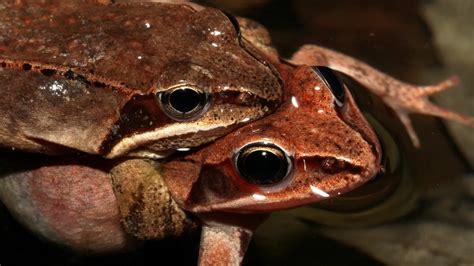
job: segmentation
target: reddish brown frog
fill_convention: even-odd
[[[213,261],[219,261],[225,265],[235,265],[235,259],[244,252],[252,231],[265,216],[263,213],[290,208],[333,197],[352,190],[374,177],[381,169],[381,150],[378,138],[359,110],[348,90],[329,69],[301,66],[292,71],[281,69],[286,87],[284,104],[273,114],[229,134],[197,152],[164,164],[163,176],[173,197],[182,208],[198,215],[205,222],[202,236],[200,264],[213,265]]]
[[[203,222],[200,257],[200,263],[204,265],[235,265],[239,264],[253,231],[266,216],[262,213],[294,207],[343,194],[371,179],[382,170],[380,145],[376,135],[358,109],[347,89],[341,84],[331,70],[325,67],[316,67],[318,75],[308,67],[302,65],[288,75],[284,67],[279,69],[285,81],[285,102],[276,113],[237,130],[194,153],[182,158],[176,158],[164,165],[163,175],[174,198],[181,207],[196,214]],[[438,116],[473,125],[473,119],[438,107],[428,101],[427,95],[454,85],[457,79],[453,78],[434,86],[419,87],[398,81],[357,60],[324,48],[309,46],[304,48],[294,56],[293,62],[305,62],[331,66],[356,79],[380,97],[397,112],[409,133],[414,145],[418,146],[419,142],[406,113],[415,112]]]

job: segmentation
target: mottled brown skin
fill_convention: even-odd
[[[288,89],[284,106],[273,116],[249,126],[190,156],[183,161],[173,161],[166,167],[169,188],[149,181],[159,177],[159,170],[149,176],[145,173],[154,164],[147,161],[108,161],[119,165],[112,171],[75,162],[65,165],[49,165],[8,174],[0,180],[0,194],[13,213],[30,228],[45,237],[78,248],[88,246],[97,250],[107,250],[125,246],[129,242],[118,222],[120,218],[128,232],[140,238],[152,238],[182,232],[186,224],[174,224],[173,215],[179,212],[167,194],[169,189],[183,208],[195,212],[204,222],[200,265],[213,265],[217,263],[240,264],[253,229],[266,217],[258,215],[252,218],[245,212],[266,212],[299,205],[346,192],[370,179],[380,168],[380,149],[375,135],[350,98],[342,110],[335,109],[326,87],[317,94],[310,88],[321,82],[308,67],[302,67],[295,71],[280,64],[277,53],[270,43],[267,31],[255,23],[239,17],[242,38],[240,42],[229,20],[220,11],[194,6],[168,6],[152,4],[111,5],[110,0],[58,1],[20,1],[0,2],[0,88],[5,96],[0,99],[0,142],[2,146],[50,154],[61,154],[79,150],[108,157],[127,155],[146,157],[159,156],[163,150],[196,146],[222,135],[245,118],[254,119],[272,111],[282,98],[279,80],[274,68],[278,69]],[[426,96],[449,87],[455,83],[454,78],[435,86],[419,87],[400,82],[350,57],[316,46],[305,46],[290,60],[295,64],[329,66],[354,78],[394,109],[408,128],[414,143],[418,143],[407,116],[408,111],[439,116],[472,125],[472,119],[440,108],[427,101]],[[234,153],[242,144],[264,138],[284,147],[294,158],[293,174],[282,184],[271,189],[250,185],[239,179],[230,161]],[[137,139],[132,136],[178,124],[162,114],[152,94],[182,81],[184,75],[185,81],[203,86],[217,100],[205,116],[186,125],[200,132],[180,133],[174,130]],[[291,92],[295,96],[300,108],[291,111]],[[226,34],[217,36],[208,30],[208,26]],[[312,191],[310,185],[328,194],[323,196]],[[171,218],[155,217],[162,213],[171,213]],[[163,191],[163,197],[152,194],[155,189]],[[84,221],[93,227],[78,225],[74,221]],[[108,177],[114,181],[115,198]],[[73,215],[62,220],[63,211]],[[266,196],[257,201],[252,195]],[[226,126],[207,128],[220,123]],[[70,194],[71,189],[83,192]]]
[[[333,94],[321,77],[311,67],[303,66],[295,68],[281,65],[279,69],[285,82],[285,101],[277,112],[241,128],[197,151],[182,158],[176,158],[164,164],[162,173],[174,198],[182,208],[194,213],[203,220],[203,227],[199,265],[240,265],[253,230],[265,219],[264,213],[298,206],[333,197],[352,190],[374,177],[381,169],[381,150],[378,138],[358,109],[346,87],[346,100],[343,107],[336,106]],[[281,148],[289,154],[293,163],[292,170],[284,180],[274,185],[258,186],[248,182],[240,176],[233,161],[237,152],[246,145],[257,142],[269,142]]]
[[[230,226],[226,224],[212,223],[203,226],[201,237],[199,259],[199,266],[210,265],[240,265],[244,257],[246,250],[251,238],[253,230],[247,229],[240,226]]]
[[[263,48],[269,44],[268,34],[254,39],[244,26],[240,33],[222,12],[193,5],[132,4],[116,5],[103,1],[5,1],[0,4],[0,87],[3,96],[0,100],[0,145],[14,150],[52,154],[71,154],[67,163],[58,163],[56,159],[40,161],[35,169],[21,168],[13,173],[2,173],[0,187],[3,201],[22,223],[43,237],[76,249],[101,251],[118,249],[126,246],[129,240],[127,233],[139,239],[155,239],[179,234],[194,225],[170,197],[153,162],[141,160],[100,160],[93,168],[84,161],[99,159],[87,156],[74,159],[77,151],[96,154],[111,158],[123,156],[142,157],[160,156],[162,151],[199,145],[210,141],[240,124],[249,122],[273,110],[281,100],[282,91],[279,75],[267,61],[267,56],[255,47]],[[189,83],[200,87],[211,95],[212,105],[203,117],[188,123],[173,121],[162,113],[153,94],[182,83]],[[177,124],[194,129],[188,133],[180,134],[175,130],[136,141],[135,136],[169,127]],[[89,191],[70,195],[70,190]],[[268,60],[276,60],[273,54]],[[121,143],[120,149],[113,149]]]
[[[110,174],[117,203],[120,211],[122,223],[126,232],[138,239],[161,239],[172,236],[178,236],[197,227],[196,221],[190,218],[176,203],[171,196],[166,185],[161,177],[159,165],[155,162],[146,160],[136,159],[131,159],[119,163],[111,169]]]
[[[219,10],[208,8],[197,11],[189,6],[157,3],[143,3],[96,5],[82,2],[80,8],[69,1],[8,1],[0,3],[0,89],[3,95],[0,99],[0,145],[25,151],[52,154],[64,153],[76,150],[112,158],[129,154],[144,157],[159,157],[163,151],[196,146],[210,141],[241,124],[261,117],[275,109],[281,100],[282,89],[278,75],[265,61],[265,55],[255,55],[256,50],[249,41],[239,37],[230,19]],[[209,93],[213,102],[203,116],[189,122],[175,121],[165,115],[158,105],[154,94],[180,84],[192,84]]]
[[[265,212],[297,206],[340,194],[349,191],[371,179],[381,168],[381,151],[378,138],[358,109],[346,88],[346,104],[342,107],[335,106],[333,95],[322,79],[311,67],[302,66],[284,76],[286,88],[285,101],[277,112],[233,132],[196,152],[181,159],[172,160],[164,165],[163,175],[174,197],[183,208],[193,212],[225,211],[240,212]],[[254,142],[268,142],[278,146],[284,150],[292,157],[293,169],[286,180],[274,186],[258,186],[250,184],[240,177],[234,166],[233,159],[236,153],[241,147]],[[326,197],[313,193],[309,186],[316,187],[328,194]],[[265,199],[257,200],[253,198],[253,194],[264,195]],[[280,72],[289,71],[281,67]]]

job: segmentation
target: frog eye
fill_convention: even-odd
[[[343,84],[337,76],[335,72],[331,69],[327,67],[315,67],[315,71],[316,69],[324,79],[324,80],[326,84],[330,89],[335,99],[336,104],[340,107],[344,106],[345,94],[344,86]]]
[[[254,143],[243,147],[237,154],[234,159],[234,164],[236,169],[241,177],[248,182],[257,185],[271,185],[279,183],[288,176],[292,167],[292,162],[288,155],[280,148],[274,145],[266,143]]]
[[[178,85],[180,86],[173,87],[168,90],[157,94],[161,109],[165,112],[166,115],[175,120],[181,121],[184,120],[192,120],[197,118],[207,109],[209,101],[209,97],[207,93],[198,88],[191,85]]]

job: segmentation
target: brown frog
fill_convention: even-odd
[[[105,160],[89,157],[82,160],[75,159],[61,163],[53,159],[51,164],[8,173],[2,180],[2,198],[12,210],[16,208],[19,219],[38,232],[45,224],[58,239],[73,238],[87,241],[72,246],[81,247],[95,240],[98,247],[123,247],[129,240],[127,232],[142,239],[163,237],[168,234],[179,234],[193,225],[180,208],[196,213],[204,222],[203,245],[201,260],[203,264],[213,258],[230,259],[237,265],[252,231],[265,218],[260,213],[291,207],[336,195],[352,189],[368,180],[380,170],[380,150],[377,138],[357,109],[345,88],[338,90],[336,86],[327,86],[319,76],[331,76],[327,68],[317,68],[321,75],[317,75],[308,67],[300,67],[293,73],[293,66],[279,57],[270,45],[266,31],[254,23],[244,19],[219,15],[232,25],[241,46],[270,72],[276,77],[281,76],[287,90],[282,110],[300,111],[295,106],[305,106],[301,121],[311,121],[310,125],[322,126],[320,138],[325,140],[316,143],[309,137],[319,133],[309,126],[308,133],[291,138],[290,124],[300,125],[291,114],[280,111],[268,120],[275,130],[268,129],[262,134],[238,135],[241,145],[231,150],[222,143],[234,143],[227,138],[188,157],[195,158],[188,161],[177,158],[165,165],[164,174],[167,180],[166,186],[160,176],[160,166],[154,161],[121,159],[117,160]],[[452,80],[427,88],[427,93],[421,93],[422,88],[397,81],[354,59],[319,47],[305,48],[294,56],[292,62],[296,64],[305,63],[331,67],[349,75],[383,98],[385,102],[406,118],[407,112],[412,111],[442,116],[472,125],[472,119],[437,108],[437,112],[424,112],[423,105],[434,108],[426,99],[425,95],[452,86]],[[121,154],[121,148],[112,148],[109,153],[97,152],[101,146],[83,143],[84,137],[79,133],[72,149],[101,154],[106,157],[135,156],[154,158],[161,156],[161,142],[143,142],[134,147],[135,134],[127,135],[123,144],[126,148]],[[73,187],[82,188],[90,185],[89,179],[76,173],[99,177],[94,181],[102,183],[92,188],[106,187],[109,194],[90,199],[86,193],[76,193],[69,204],[63,204],[63,209],[69,208],[70,218],[56,231],[60,211],[54,207],[67,197],[68,193],[61,193],[62,189],[73,189],[67,182],[76,181]],[[259,168],[251,166],[240,172],[236,162],[245,163],[249,158],[270,156],[287,171],[277,171],[275,182],[271,184],[248,178],[259,174]],[[76,83],[75,72],[63,72],[62,68],[41,70],[50,63],[35,68],[30,60],[31,68],[8,60],[2,64],[2,71],[16,70],[46,76],[70,78]],[[55,146],[40,137],[38,143],[47,145],[39,150],[48,153],[60,153],[70,148],[62,144]],[[105,238],[81,238],[93,236],[84,224],[97,225],[108,220],[113,221],[99,230]],[[29,151],[31,142],[24,139],[19,140],[7,134],[13,141],[27,146],[12,146]],[[95,219],[89,215],[83,215],[85,209],[97,211],[105,215]],[[316,117],[323,117],[329,121],[312,121],[307,115],[319,111]],[[290,96],[293,90],[307,90],[303,98]],[[107,234],[115,234],[115,243],[99,244],[107,238]],[[171,143],[167,148],[189,148],[180,141]],[[57,190],[62,197],[47,197],[49,189]],[[310,104],[321,104],[329,109],[310,110]],[[58,87],[53,83],[46,90],[52,96]],[[321,98],[308,91],[316,91],[315,83],[324,85],[319,87]],[[29,214],[46,223],[35,223],[27,219]],[[81,122],[69,126],[80,133]],[[126,234],[118,224],[120,215],[125,226]],[[159,96],[158,109],[165,112],[162,100]],[[136,4],[150,10],[155,4]],[[102,198],[117,200],[102,205]],[[77,234],[63,234],[67,227]],[[89,82],[87,71],[79,73]],[[186,6],[194,14],[214,9],[196,11]],[[222,183],[208,182],[214,176]],[[177,138],[183,141],[190,136],[185,134]],[[151,135],[137,131],[137,135],[146,137]],[[346,137],[355,143],[345,145]],[[222,108],[221,112],[230,112],[234,109]],[[206,171],[206,176],[198,175],[201,169]],[[90,164],[88,160],[97,160],[99,164]],[[312,159],[307,159],[295,156],[308,155]],[[100,85],[101,79],[91,78],[99,83],[92,85]],[[173,126],[184,121],[173,120]],[[265,140],[265,134],[276,143]],[[26,212],[22,204],[31,206]],[[253,100],[243,97],[242,103]],[[282,96],[278,95],[276,102],[281,102]],[[223,256],[213,256],[224,250]],[[85,205],[72,204],[78,200]],[[261,126],[266,119],[255,123]],[[134,117],[126,121],[141,120]],[[203,135],[216,133],[211,130]],[[110,176],[115,188],[111,188]],[[120,7],[113,5],[100,8]],[[296,142],[298,148],[290,147]],[[245,116],[241,122],[248,122]],[[57,187],[58,182],[65,185]]]
[[[16,217],[36,233],[53,241],[79,249],[102,251],[120,248],[127,245],[131,234],[140,239],[161,238],[167,235],[178,235],[193,224],[170,198],[166,186],[154,179],[153,190],[141,195],[149,202],[160,202],[162,207],[145,214],[146,210],[131,216],[127,234],[122,233],[118,218],[129,214],[120,215],[110,182],[111,172],[120,176],[121,168],[114,165],[127,165],[135,163],[130,158],[160,158],[176,150],[184,150],[210,141],[241,125],[248,123],[273,111],[281,103],[282,85],[279,74],[269,62],[270,58],[256,48],[261,45],[242,36],[242,31],[235,19],[216,9],[195,6],[152,3],[111,4],[106,1],[4,1],[0,2],[0,127],[0,146],[13,151],[2,155],[1,162],[0,193],[2,200]],[[116,193],[134,192],[148,181],[142,164],[134,168],[140,177],[130,182],[114,177]],[[18,152],[38,153],[62,157],[49,157],[30,155]],[[146,223],[136,219],[136,215],[144,215]],[[169,226],[175,220],[176,226]]]
[[[243,37],[233,18],[216,9],[208,8],[198,11],[189,6],[155,3],[139,3],[108,5],[50,0],[52,1],[5,1],[0,4],[0,87],[2,94],[0,101],[0,146],[23,151],[50,154],[66,154],[78,151],[110,158],[127,156],[159,158],[178,148],[189,148],[208,142],[238,126],[259,118],[273,111],[281,101],[282,88],[279,75],[269,63],[266,55],[257,51],[253,44]]]
[[[281,65],[279,71],[285,81],[285,91],[284,104],[273,114],[236,131],[200,150],[183,158],[175,157],[161,167],[152,161],[138,160],[125,160],[109,165],[106,160],[98,158],[54,158],[43,160],[39,166],[31,163],[29,157],[20,161],[14,159],[18,167],[1,167],[9,171],[0,181],[0,197],[18,218],[23,223],[32,230],[54,241],[80,249],[100,251],[127,247],[137,242],[130,235],[140,239],[159,238],[171,235],[178,235],[197,226],[196,222],[184,213],[183,209],[196,215],[204,224],[200,264],[212,264],[211,259],[217,259],[222,263],[238,264],[241,260],[253,230],[266,218],[268,212],[289,208],[339,195],[355,188],[369,180],[381,170],[381,151],[377,136],[359,111],[348,90],[329,69]],[[126,227],[120,227],[120,219]]]
[[[3,189],[0,194],[7,205],[17,207],[12,209],[19,219],[33,230],[55,241],[82,249],[86,247],[97,251],[123,248],[136,242],[128,234],[144,239],[176,235],[196,226],[184,213],[181,208],[196,214],[204,222],[204,227],[200,260],[202,264],[212,264],[212,258],[220,262],[239,263],[252,232],[266,217],[265,213],[329,198],[351,190],[369,180],[382,169],[380,145],[376,136],[359,111],[350,94],[329,69],[301,66],[295,70],[290,66],[281,65],[279,70],[286,84],[285,102],[276,113],[249,125],[184,158],[175,157],[163,167],[164,182],[160,175],[161,167],[152,161],[136,160],[126,160],[107,169],[107,161],[87,162],[91,158],[73,159],[51,159],[49,164],[24,170],[24,164],[20,164],[20,169],[2,179]],[[113,195],[110,173],[113,181],[121,180]],[[125,226],[126,232],[120,225],[120,216]],[[117,204],[121,212],[117,212]]]
[[[162,174],[173,197],[182,208],[195,214],[203,220],[204,226],[201,242],[200,264],[211,265],[218,260],[223,265],[236,265],[235,258],[242,258],[253,229],[266,217],[265,213],[299,206],[343,194],[363,184],[375,176],[382,169],[380,144],[376,135],[359,110],[348,90],[330,69],[301,66],[294,70],[280,69],[285,81],[285,101],[277,112],[237,130],[192,154],[172,160],[164,164]]]
[[[278,111],[271,115],[237,130],[192,154],[181,158],[174,158],[164,165],[162,174],[174,198],[182,208],[194,213],[204,222],[201,240],[200,263],[204,265],[238,265],[241,261],[245,250],[253,231],[266,217],[263,213],[299,206],[341,195],[352,190],[385,171],[381,161],[381,150],[378,138],[358,109],[350,94],[328,67],[316,67],[318,75],[303,65],[289,75],[283,67],[278,68],[285,82],[285,101]],[[305,46],[293,57],[291,62],[329,66],[346,74],[358,81],[394,109],[406,128],[415,147],[420,144],[407,115],[411,112],[427,114],[442,117],[473,126],[474,119],[439,107],[428,101],[428,95],[448,88],[457,82],[455,76],[435,86],[416,86],[398,81],[357,60],[333,51],[315,46]]]

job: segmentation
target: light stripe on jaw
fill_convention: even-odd
[[[114,145],[112,149],[106,156],[108,158],[115,158],[124,154],[139,147],[144,144],[153,141],[159,141],[166,138],[170,136],[178,136],[192,133],[196,133],[202,131],[209,131],[217,128],[230,126],[236,124],[232,122],[227,123],[195,125],[197,123],[185,123],[175,124],[168,126],[164,128],[160,128],[153,131],[141,133],[124,138]]]

